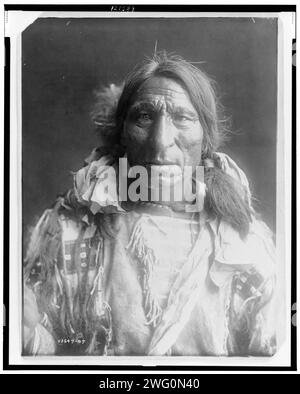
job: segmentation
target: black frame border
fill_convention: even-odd
[[[70,370],[93,371],[161,371],[278,371],[297,371],[297,337],[296,326],[291,325],[291,358],[290,366],[230,366],[162,365],[153,366],[131,365],[44,365],[18,365],[9,363],[9,242],[9,220],[10,216],[9,207],[10,197],[9,193],[10,179],[10,79],[11,75],[10,60],[10,38],[5,36],[4,98],[4,184],[3,219],[3,289],[4,311],[3,344],[3,370],[36,370],[53,371],[58,370],[65,371]],[[134,18],[134,12],[218,12],[222,13],[239,12],[296,12],[296,5],[204,5],[157,5],[125,4],[89,5],[27,4],[4,4],[4,11],[58,11],[105,12],[121,12],[129,6],[129,11]],[[296,262],[297,252],[296,248],[297,236],[296,219],[297,215],[296,206],[296,66],[292,65],[292,150],[291,165],[292,163],[291,184],[291,264],[291,306],[296,302]]]

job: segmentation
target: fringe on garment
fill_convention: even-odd
[[[77,290],[72,300],[66,275],[59,267],[59,261],[62,257],[62,228],[59,222],[59,211],[62,201],[58,201],[54,208],[45,211],[32,232],[26,255],[24,273],[25,283],[34,290],[39,309],[47,318],[47,324],[42,324],[55,339],[67,336],[75,336],[75,330],[79,330],[78,322],[84,323],[81,328],[86,332],[88,340],[87,354],[107,354],[112,339],[112,326],[110,306],[103,300],[103,278],[104,272],[102,251],[103,247],[103,241],[101,235],[95,247],[96,272],[91,284],[87,286],[87,276],[79,280],[79,261],[77,261]],[[79,246],[83,235],[83,231],[87,225],[83,225],[76,243],[75,254],[79,256]],[[35,347],[40,347],[37,339]]]
[[[90,344],[85,352],[88,354],[97,354],[97,349],[100,343],[104,342],[102,353],[103,356],[108,355],[112,339],[112,323],[111,308],[109,304],[103,299],[104,287],[103,281],[104,271],[104,263],[103,259],[101,255],[101,251],[103,251],[103,240],[100,238],[97,248],[96,256],[96,260],[98,268],[97,273],[93,281],[92,287],[89,295],[89,299],[87,305],[87,309],[90,315],[94,315],[99,321],[97,329],[93,334]],[[94,301],[92,306],[90,301],[93,299]],[[99,333],[101,334],[101,338],[99,338]]]
[[[142,266],[143,272],[143,282],[142,282],[144,297],[144,308],[146,316],[147,324],[156,327],[161,319],[162,314],[162,310],[159,304],[157,297],[153,294],[152,289],[153,272],[154,266],[158,264],[159,262],[153,250],[147,244],[142,227],[145,222],[145,220],[142,216],[135,225],[131,234],[129,242],[126,248],[135,255]]]
[[[249,346],[250,348],[253,335],[257,330],[256,326],[259,313],[264,306],[269,303],[272,297],[274,288],[273,277],[269,277],[262,282],[253,295],[250,295],[243,299],[238,311],[236,311],[235,304],[235,300],[238,296],[237,287],[237,281],[239,280],[240,274],[234,275],[231,286],[230,296],[227,301],[226,310],[227,339],[226,344],[229,355],[237,355],[244,356],[249,354]],[[271,285],[271,291],[267,290],[267,285]]]

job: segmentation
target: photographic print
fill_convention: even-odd
[[[278,17],[273,15],[192,15],[180,17],[173,15],[90,15],[69,13],[37,17],[20,34],[20,103],[19,136],[21,180],[21,233],[22,263],[18,264],[21,280],[20,331],[21,357],[27,360],[60,360],[65,358],[119,362],[118,357],[168,360],[185,358],[204,360],[208,357],[214,363],[237,359],[267,362],[277,357],[286,339],[288,262],[278,258],[283,232],[281,212],[278,207],[279,167],[282,160],[278,146],[281,117],[279,89],[280,80],[278,57],[281,29]]]

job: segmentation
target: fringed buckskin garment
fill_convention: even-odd
[[[33,231],[28,249],[24,271],[24,289],[35,294],[41,318],[34,331],[29,334],[24,330],[24,355],[153,355],[214,356],[243,355],[270,356],[276,352],[275,327],[275,298],[273,293],[275,276],[274,249],[271,232],[264,224],[253,216],[249,233],[244,239],[225,221],[209,217],[205,211],[192,214],[176,213],[146,204],[140,204],[130,210],[124,210],[119,204],[116,193],[105,201],[100,202],[101,187],[100,176],[104,166],[113,164],[109,156],[96,157],[94,152],[87,165],[74,175],[74,188],[57,200],[53,208],[45,211]],[[250,197],[248,182],[244,174],[227,155],[217,154],[216,159],[222,169],[239,181]]]

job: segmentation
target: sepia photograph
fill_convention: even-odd
[[[96,356],[98,360],[142,357],[146,360],[190,358],[221,360],[223,365],[235,358],[265,363],[277,356],[287,341],[287,303],[290,262],[280,258],[284,236],[279,188],[285,184],[278,180],[285,169],[278,144],[283,139],[280,87],[279,45],[282,28],[276,15],[235,15],[217,14],[136,16],[92,15],[59,13],[50,16],[45,13],[28,24],[20,34],[19,122],[20,188],[21,260],[18,264],[21,300],[19,314],[21,355],[25,360],[62,359],[69,356],[74,360]]]

